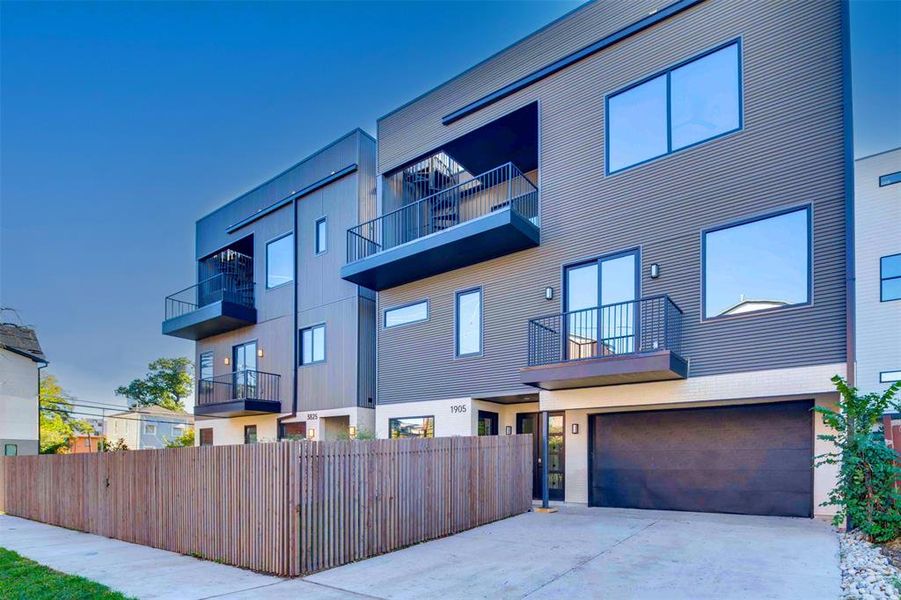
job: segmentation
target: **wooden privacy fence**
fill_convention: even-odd
[[[530,435],[500,436],[333,442],[288,441],[264,444],[118,452],[95,454],[0,457],[0,511],[21,517],[284,576],[303,575],[398,549],[527,511],[532,503],[532,444]]]

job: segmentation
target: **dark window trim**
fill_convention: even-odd
[[[244,433],[244,444],[259,443],[257,424],[248,424],[250,425],[245,425],[243,429]],[[248,434],[251,427],[253,430],[253,434],[255,439],[253,441],[249,441]]]
[[[883,292],[883,282],[892,280],[901,279],[901,276],[883,277],[883,261],[888,258],[901,257],[901,253],[897,253],[880,257],[879,282],[880,280],[880,302],[892,302],[901,300],[901,296],[894,298],[885,299]]]
[[[288,285],[294,282],[293,276],[295,268],[291,268],[292,277],[289,281],[273,286],[269,286],[269,255],[268,250],[270,245],[287,237],[295,235],[290,230],[289,232],[282,234],[277,237],[271,239],[265,243],[264,251],[265,261],[264,277],[265,281],[265,289],[267,290],[280,288]],[[293,259],[293,251],[292,253],[292,261]]]
[[[484,352],[484,292],[482,286],[476,286],[460,290],[455,292],[454,312],[454,352],[455,358],[466,358],[483,356]],[[462,354],[459,351],[459,327],[460,323],[459,312],[459,301],[460,297],[474,292],[478,292],[480,301],[479,309],[479,351]]]
[[[743,218],[735,221],[703,229],[700,233],[701,253],[700,278],[701,291],[700,322],[708,322],[755,317],[782,311],[812,306],[814,302],[813,291],[813,248],[814,244],[813,219],[813,204],[807,203]],[[807,302],[799,303],[750,312],[731,315],[719,315],[706,318],[706,234],[715,232],[800,211],[807,211]]]
[[[430,310],[430,302],[428,298],[419,300],[400,305],[392,306],[383,309],[382,329],[394,329],[411,325],[424,322],[429,321],[431,315]],[[426,304],[426,316],[425,318],[389,326],[387,323],[387,314],[388,312],[405,308],[418,305],[424,303]]]
[[[901,382],[901,368],[897,369],[886,371],[881,371],[879,375],[879,383],[888,383]],[[884,379],[883,376],[893,373],[898,373],[898,379]]]
[[[879,187],[884,187],[896,184],[901,183],[901,171],[898,171],[879,176]]]
[[[259,349],[258,342],[258,338],[254,338],[237,344],[233,344],[231,348],[231,352],[229,356],[231,363],[230,365],[232,373],[239,372],[235,370],[236,365],[235,356],[235,350],[239,347],[245,346],[251,344],[255,344],[255,353],[254,351],[255,362],[259,357],[257,356],[257,352]],[[257,367],[259,367],[258,360],[257,362]],[[258,368],[255,370],[259,370]]]
[[[598,264],[602,261],[618,258],[633,254],[636,258],[635,264],[636,300],[640,300],[642,287],[641,268],[641,261],[642,249],[640,245],[632,248],[612,252],[585,259],[581,259],[573,262],[561,264],[561,283],[562,297],[560,301],[561,308],[561,312],[566,312],[567,302],[569,292],[567,281],[567,273],[570,268],[575,268],[592,264]],[[600,294],[601,286],[601,273],[599,267],[598,272],[598,291]]]
[[[743,63],[743,38],[739,36],[693,56],[618,89],[604,96],[604,125],[605,153],[604,162],[605,176],[611,176],[690,149],[717,139],[743,131],[744,127],[744,110]],[[681,67],[733,45],[737,45],[738,75],[738,124],[736,128],[676,149],[672,149],[670,74]],[[667,136],[667,151],[662,154],[648,158],[636,163],[611,171],[609,164],[610,149],[609,130],[609,100],[614,97],[662,76],[666,76]]]
[[[326,322],[321,322],[300,328],[298,332],[298,365],[302,367],[307,366],[321,364],[326,362],[328,354],[327,349],[326,326]],[[308,330],[313,330],[321,327],[323,331],[323,358],[320,360],[316,360],[313,356],[313,352],[311,349],[311,362],[305,363],[303,361],[303,333]]]
[[[395,439],[391,437],[391,425],[392,421],[406,420],[419,419],[432,419],[432,438],[436,437],[435,434],[435,414],[429,415],[408,416],[398,417],[389,417],[388,424],[388,439]],[[424,437],[419,439],[430,439]],[[417,439],[415,438],[406,438],[409,439]],[[405,439],[403,438],[397,438],[400,439]]]
[[[477,436],[478,434],[478,423],[487,418],[491,424],[491,432],[484,434],[486,436],[499,435],[500,425],[500,416],[498,412],[479,409],[477,412]]]
[[[315,221],[314,238],[314,255],[319,256],[325,254],[328,250],[327,216],[322,216]],[[325,223],[326,229],[325,248],[322,250],[319,249],[320,245],[320,234],[319,227],[320,223]]]
[[[214,430],[211,426],[207,428],[198,428],[198,446],[214,446],[213,440]],[[203,442],[205,430],[209,432],[209,443],[205,443]]]
[[[210,356],[211,360],[211,370],[213,371],[210,375],[210,377],[213,377],[215,373],[215,352],[212,350],[202,351],[198,356],[198,363],[197,367],[198,373],[198,379],[203,379],[202,370],[203,360],[204,356]]]
[[[18,456],[18,445],[15,443],[4,443],[4,456]],[[10,453],[10,448],[12,449],[12,453]]]

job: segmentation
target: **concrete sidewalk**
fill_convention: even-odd
[[[298,579],[281,579],[155,549],[0,515],[0,545],[52,568],[88,578],[137,598],[320,598],[557,598],[561,597],[735,599],[758,598],[819,600],[839,597],[841,588],[837,534],[824,523],[806,519],[591,508],[565,505],[555,515],[528,513],[451,536]]]

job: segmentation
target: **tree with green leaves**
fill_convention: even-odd
[[[39,417],[40,433],[40,454],[52,454],[61,453],[67,450],[70,439],[77,433],[93,433],[93,428],[87,421],[73,417],[73,398],[65,392],[55,376],[48,375],[41,378],[39,391],[40,397],[40,413]]]
[[[184,400],[192,393],[193,385],[193,365],[190,359],[183,357],[175,358],[159,358],[148,364],[148,372],[143,378],[134,380],[127,385],[118,387],[115,391],[116,394],[128,398],[130,408],[155,405],[172,410],[179,411],[184,411]]]
[[[195,434],[193,428],[187,428],[179,435],[172,439],[165,439],[164,441],[166,448],[191,447],[195,445]]]
[[[822,416],[824,423],[832,429],[831,433],[818,435],[819,439],[833,443],[835,450],[816,457],[818,465],[839,465],[838,482],[822,506],[837,506],[838,512],[834,519],[834,525],[839,526],[847,519],[853,528],[859,528],[871,541],[886,542],[901,536],[901,496],[896,485],[901,478],[897,452],[885,443],[882,421],[883,414],[890,408],[899,409],[895,396],[901,388],[901,383],[895,383],[882,393],[861,394],[838,375],[831,379],[841,395],[836,409],[816,405],[813,409]]]

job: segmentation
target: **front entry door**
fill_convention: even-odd
[[[256,398],[257,345],[256,341],[253,341],[233,347],[233,355],[232,359],[234,384],[234,399]]]
[[[548,458],[548,477],[549,499],[563,501],[565,485],[565,446],[564,413],[560,412],[549,413]],[[541,442],[542,422],[540,413],[519,413],[517,417],[517,433],[522,434],[531,433],[533,437],[533,498],[540,499],[542,495],[541,468]]]

